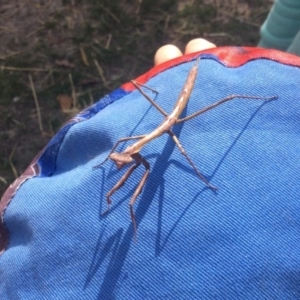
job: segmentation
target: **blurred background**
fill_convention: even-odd
[[[11,182],[23,172],[31,161],[65,122],[82,109],[97,101],[103,96],[125,83],[148,71],[153,65],[153,56],[160,46],[170,43],[177,45],[183,52],[186,43],[192,38],[203,37],[219,46],[230,45],[256,46],[259,40],[259,28],[264,21],[273,2],[273,0],[104,0],[2,0],[0,6],[0,139],[0,197]]]

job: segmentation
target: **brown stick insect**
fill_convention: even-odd
[[[188,116],[181,118],[180,117],[189,100],[197,76],[199,60],[200,60],[198,56],[194,65],[188,74],[187,79],[171,113],[167,113],[144,92],[141,87],[146,88],[158,94],[158,92],[133,80],[131,82],[136,88],[165,118],[163,122],[154,130],[148,134],[137,136],[125,137],[118,140],[111,150],[106,159],[100,164],[94,167],[96,168],[100,166],[110,159],[115,163],[117,168],[120,169],[126,165],[133,163],[123,176],[106,195],[107,201],[107,209],[103,214],[109,211],[110,206],[112,203],[111,197],[117,190],[121,188],[136,168],[143,164],[145,171],[137,186],[135,191],[129,203],[131,219],[134,227],[134,234],[136,237],[136,221],[133,206],[138,196],[141,192],[144,186],[150,171],[150,166],[146,159],[140,154],[141,149],[153,140],[166,133],[171,137],[180,151],[185,157],[196,173],[206,186],[215,191],[217,188],[208,182],[208,181],[198,170],[179,141],[178,137],[173,133],[172,128],[175,125],[192,119],[226,102],[236,99],[255,99],[269,101],[277,98],[277,96],[270,97],[266,97],[243,95],[230,95]],[[119,144],[131,140],[139,140],[133,144],[128,146],[123,152],[115,152],[115,150]]]

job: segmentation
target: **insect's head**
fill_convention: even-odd
[[[109,157],[116,165],[117,168],[120,169],[125,165],[131,163],[133,161],[132,157],[128,154],[124,153],[120,153],[114,152],[115,153],[111,153]]]

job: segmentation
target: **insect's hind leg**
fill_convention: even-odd
[[[169,130],[167,133],[172,137],[175,143],[179,149],[180,151],[186,158],[195,171],[199,178],[211,189],[215,191],[219,189],[218,188],[209,183],[205,176],[200,173],[190,158],[187,154],[185,150],[181,144],[180,144],[179,140],[175,134],[174,134],[172,130]]]
[[[142,95],[157,109],[160,113],[166,117],[169,115],[152,99],[140,88],[142,87],[146,88],[157,94],[159,93],[157,91],[146,86],[134,80],[131,81],[131,82]]]

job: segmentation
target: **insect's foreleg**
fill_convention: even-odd
[[[93,168],[97,168],[104,164],[109,158],[110,156],[115,150],[120,143],[125,142],[129,140],[140,139],[144,138],[147,135],[139,135],[141,136],[126,137],[119,140],[118,140],[111,150],[110,152],[106,158],[103,162],[93,167]]]
[[[108,212],[111,204],[112,204],[112,202],[110,198],[115,192],[123,186],[126,181],[130,176],[132,173],[140,164],[138,161],[137,163],[131,166],[122,177],[115,185],[107,194],[106,196],[107,200],[107,209],[101,214],[104,214]]]
[[[158,94],[158,92],[146,86],[141,84],[136,81],[132,80],[131,82],[145,98],[157,109],[160,113],[166,117],[169,115],[155,102],[139,87],[143,87],[148,89]]]
[[[139,194],[141,193],[146,181],[148,176],[150,172],[150,166],[146,159],[145,159],[138,153],[135,154],[131,156],[140,164],[141,162],[145,168],[145,171],[133,195],[131,199],[129,204],[130,208],[130,212],[131,218],[134,228],[134,238],[136,241],[136,223],[135,216],[133,208],[133,206]]]
[[[254,96],[240,95],[231,95],[208,106],[186,117],[177,120],[176,123],[180,123],[186,121],[187,121],[212,109],[224,103],[234,99],[243,99],[262,100],[267,101],[274,100],[278,98],[277,96],[267,97]]]
[[[217,190],[218,188],[209,183],[205,177],[200,173],[190,158],[187,154],[185,150],[181,144],[180,144],[179,140],[176,135],[171,131],[173,130],[169,130],[167,133],[172,137],[175,143],[179,149],[180,151],[186,158],[195,171],[199,177],[207,186],[213,190]]]

